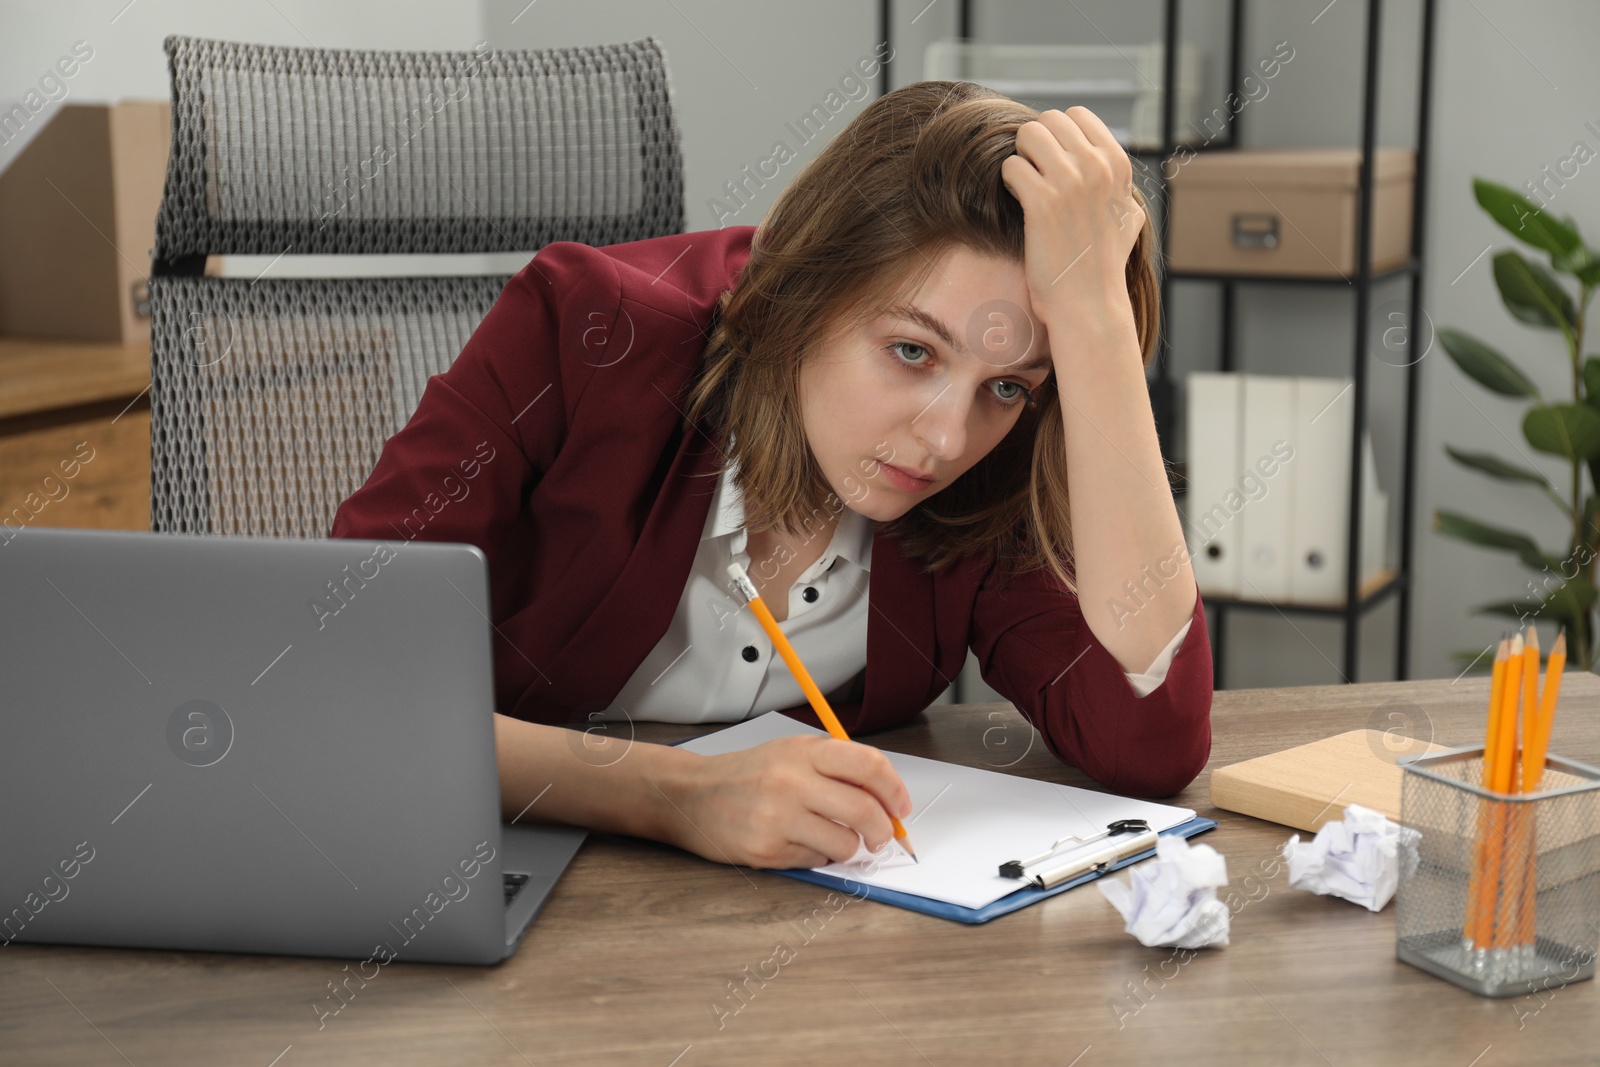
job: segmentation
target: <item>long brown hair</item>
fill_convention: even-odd
[[[815,461],[804,434],[798,388],[802,363],[838,329],[860,325],[920,286],[942,253],[957,245],[1022,264],[1025,258],[1023,209],[1001,180],[1001,163],[1015,152],[1016,132],[1040,113],[973,82],[923,81],[892,91],[865,108],[782,191],[754,233],[750,257],[731,291],[723,294],[697,379],[688,394],[685,422],[726,432],[750,530],[778,527],[792,535],[838,498]],[[884,527],[930,573],[971,555],[1001,564],[1002,580],[1014,572],[1048,566],[1069,591],[1077,590],[1067,571],[1073,558],[1063,421],[1053,373],[1004,439],[958,479]],[[1153,357],[1158,326],[1158,288],[1151,257],[1154,241],[1147,208],[1145,222],[1126,266],[1127,283],[1144,364]]]

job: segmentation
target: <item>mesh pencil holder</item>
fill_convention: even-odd
[[[1486,997],[1509,997],[1592,978],[1600,933],[1600,770],[1568,759],[1548,756],[1538,791],[1524,794],[1500,793],[1483,788],[1484,748],[1480,745],[1429,753],[1404,763],[1401,823],[1419,833],[1405,836],[1402,847],[1406,849],[1396,900],[1397,958]]]

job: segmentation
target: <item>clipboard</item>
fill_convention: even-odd
[[[1155,855],[1155,848],[1150,848],[1119,861],[1100,871],[1091,871],[1047,889],[1040,889],[1030,884],[981,908],[970,908],[895,890],[877,887],[809,869],[773,870],[769,872],[843,891],[859,899],[873,900],[946,919],[971,924],[979,924],[1028,906]],[[1187,822],[1161,832],[1160,836],[1191,837],[1215,828],[1220,824],[1209,818],[1198,816]]]
[[[869,855],[863,848],[851,862],[829,864],[827,868],[778,870],[772,872],[840,891],[859,899],[869,899],[959,922],[982,923],[1154,855],[1153,845],[1045,888],[1004,878],[996,868],[1012,859],[1035,854],[1044,844],[1067,835],[1104,830],[1113,820],[1144,820],[1161,835],[1190,837],[1219,825],[1191,809],[896,753],[887,753],[916,795],[921,784],[923,807],[907,825],[915,838],[918,818],[929,816],[952,851],[941,850],[932,857],[940,866],[929,872],[927,853],[920,868],[874,869],[870,881],[862,877]],[[769,713],[684,742],[707,754],[743,749],[775,737],[823,733],[778,713]],[[936,807],[945,790],[956,787],[954,806]],[[937,893],[921,891],[923,885],[940,888]]]

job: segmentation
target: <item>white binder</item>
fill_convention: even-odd
[[[1291,598],[1300,602],[1333,602],[1342,600],[1345,580],[1344,560],[1348,518],[1348,464],[1354,393],[1349,379],[1297,379],[1295,436],[1292,441],[1296,453],[1291,463],[1293,491]]]
[[[1361,558],[1363,581],[1388,568],[1387,548],[1389,524],[1390,495],[1380,489],[1371,437],[1368,433],[1364,438],[1363,461],[1363,521]]]
[[[1202,595],[1240,596],[1240,538],[1238,517],[1243,501],[1237,490],[1241,420],[1241,375],[1227,373],[1195,372],[1186,378],[1187,491],[1185,495],[1188,545],[1193,573]]]
[[[1353,419],[1354,390],[1349,379],[1296,378],[1294,456],[1291,462],[1292,502],[1289,600],[1300,603],[1340,604],[1345,598],[1350,486],[1350,447]],[[1364,580],[1385,568],[1389,497],[1379,489],[1370,435],[1363,435],[1363,508],[1361,564]]]
[[[1292,445],[1295,432],[1295,380],[1291,378],[1243,374],[1240,459],[1235,476],[1247,502],[1233,522],[1241,528],[1242,556],[1240,563],[1240,596],[1248,600],[1287,601],[1290,593],[1289,563],[1293,473],[1283,470],[1279,455],[1286,445]]]

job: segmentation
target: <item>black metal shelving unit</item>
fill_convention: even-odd
[[[1409,325],[1422,322],[1421,298],[1433,56],[1437,0],[1422,0],[1412,219],[1412,257],[1400,266],[1375,273],[1370,266],[1383,0],[1366,0],[1356,273],[1353,279],[1281,278],[1253,275],[1164,272],[1161,281],[1161,338],[1150,387],[1153,410],[1164,453],[1170,453],[1175,417],[1171,374],[1169,310],[1174,282],[1211,282],[1221,287],[1220,371],[1234,371],[1237,291],[1241,285],[1348,288],[1353,294],[1353,424],[1345,602],[1341,605],[1311,605],[1206,595],[1216,686],[1222,688],[1228,613],[1236,609],[1339,618],[1343,621],[1343,681],[1356,681],[1361,620],[1391,596],[1397,597],[1397,679],[1408,678],[1413,587],[1414,507],[1419,360],[1411,357],[1406,366],[1401,484],[1395,498],[1401,517],[1398,567],[1367,590],[1361,587],[1363,440],[1367,429],[1368,373],[1367,328],[1374,284],[1401,278],[1409,279]],[[1161,150],[1133,153],[1165,163],[1181,146],[1190,151],[1227,151],[1237,146],[1239,113],[1234,116],[1227,141],[1186,147],[1176,139],[1177,73],[1182,0],[1162,0],[1165,57]],[[1231,0],[1227,60],[1229,92],[1240,93],[1244,1]],[[880,40],[892,43],[893,0],[879,0]],[[958,37],[971,38],[971,0],[959,0]],[[880,72],[880,93],[890,91],[890,62]],[[1169,244],[1167,218],[1161,217],[1162,262]]]

